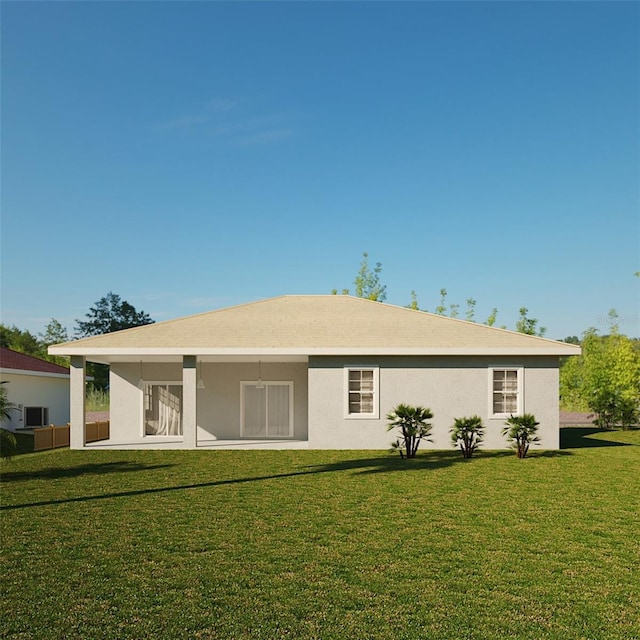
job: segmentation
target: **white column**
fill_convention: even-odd
[[[188,449],[192,449],[196,448],[197,440],[197,373],[196,356],[183,356],[183,406],[182,410],[183,438],[184,448]]]
[[[86,390],[85,386],[86,380],[85,358],[81,356],[71,356],[70,365],[70,449],[83,449],[85,446],[85,402]]]

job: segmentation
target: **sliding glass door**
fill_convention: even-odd
[[[241,382],[241,436],[248,438],[273,437],[293,437],[293,382],[263,382],[260,387],[254,382]]]

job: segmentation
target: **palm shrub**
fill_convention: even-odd
[[[471,458],[473,454],[479,447],[483,440],[484,432],[484,428],[481,417],[474,415],[470,417],[455,418],[453,427],[451,429],[451,439],[454,446],[459,446],[464,458]]]
[[[17,449],[17,443],[15,435],[9,430],[4,428],[0,428],[0,456],[4,458],[11,458],[15,453]],[[8,399],[6,387],[7,381],[2,381],[0,384],[0,420],[11,418],[11,412],[18,410],[18,406]]]
[[[388,413],[386,417],[389,422],[388,427],[388,431],[396,428],[400,429],[401,435],[392,445],[392,448],[400,452],[401,457],[415,458],[421,439],[430,440],[429,436],[432,428],[432,424],[426,421],[434,417],[430,409],[419,406],[413,406],[401,403],[392,411]]]
[[[538,427],[540,423],[536,421],[533,414],[526,413],[518,416],[511,415],[507,420],[503,429],[503,433],[511,443],[512,447],[516,450],[516,454],[518,458],[525,458],[531,444],[539,442],[539,438],[536,435]]]
[[[17,453],[17,440],[15,434],[6,428],[0,428],[0,457],[10,459]]]

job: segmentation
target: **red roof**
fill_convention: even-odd
[[[4,347],[0,347],[0,368],[8,369],[69,375],[69,369],[65,367],[49,362],[33,356],[14,351]]]

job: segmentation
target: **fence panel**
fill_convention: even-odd
[[[62,447],[69,446],[69,425],[64,425],[60,426],[50,425],[51,426],[34,429],[34,451],[38,451]]]
[[[34,429],[34,451],[38,451],[69,446],[70,442],[70,426],[67,424],[58,426],[52,425],[45,427]],[[86,423],[85,438],[86,443],[109,439],[110,429],[110,421]]]
[[[85,439],[87,443],[109,439],[109,421],[98,421],[86,424]]]

